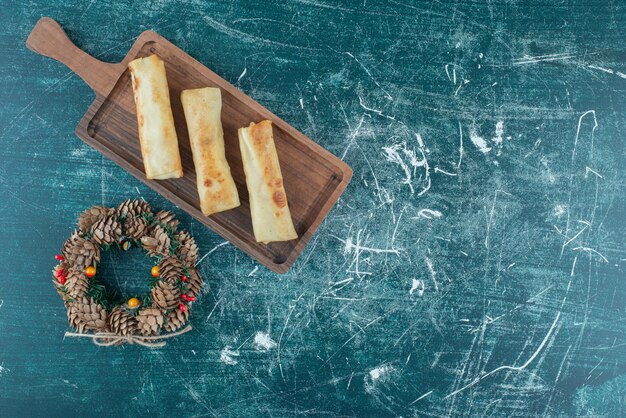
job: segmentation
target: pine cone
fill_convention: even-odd
[[[118,207],[116,211],[117,216],[124,218],[127,216],[139,216],[144,213],[150,214],[151,212],[150,206],[143,200],[138,199],[130,200],[130,199],[121,203]]]
[[[186,232],[182,232],[178,234],[177,233],[176,238],[180,244],[176,252],[183,261],[184,266],[189,268],[195,266],[197,260],[198,252],[198,247],[195,242],[192,236]]]
[[[153,335],[157,335],[163,325],[164,321],[163,317],[163,313],[160,309],[156,308],[147,308],[140,311],[136,318],[139,332],[145,336]]]
[[[100,244],[109,245],[120,240],[122,233],[121,225],[117,220],[115,216],[108,216],[101,219],[94,224],[91,229],[92,235],[92,239],[95,243]]]
[[[64,242],[63,247],[62,253],[66,253],[67,252],[77,243],[78,243],[80,238],[84,238],[84,234],[80,232],[81,231],[75,229],[67,240]]]
[[[148,230],[148,222],[143,217],[139,216],[126,216],[124,223],[124,235],[128,238],[135,239],[139,239],[145,235]]]
[[[191,268],[193,269],[189,269],[187,282],[188,288],[186,292],[187,295],[195,297],[199,295],[201,291],[203,286],[203,282],[196,268]]]
[[[121,307],[115,307],[109,316],[108,320],[109,328],[112,332],[116,334],[125,336],[135,334],[138,328],[138,323],[134,316],[125,309]]]
[[[69,324],[80,332],[92,330],[96,332],[101,331],[105,331],[107,327],[107,311],[92,298],[84,297],[68,304],[68,312],[67,312]]]
[[[114,211],[114,209],[101,206],[93,206],[80,214],[77,226],[78,226],[79,230],[85,233],[89,232],[92,226],[101,219],[112,214]]]
[[[63,255],[69,264],[78,269],[93,265],[100,261],[100,250],[99,246],[84,238],[75,230],[71,237],[64,243]]]
[[[66,274],[68,270],[68,264],[63,261],[55,266],[52,271],[53,283],[58,293],[61,297],[65,303],[69,298],[66,293],[64,285],[59,282],[59,278],[57,276],[59,270],[63,270],[63,274]]]
[[[67,272],[66,279],[65,288],[67,296],[72,299],[75,300],[81,299],[87,295],[89,284],[87,277],[83,274],[71,268],[65,272]]]
[[[152,236],[145,236],[140,239],[144,248],[151,256],[159,255],[164,256],[169,256],[169,249],[171,241],[169,237],[163,228],[157,225],[152,232]]]
[[[180,260],[175,256],[169,256],[162,259],[159,265],[159,277],[163,280],[167,281],[171,283],[175,283],[182,275],[182,264]]]
[[[176,216],[172,212],[161,210],[154,215],[154,220],[157,224],[162,226],[166,225],[170,227],[172,231],[175,231],[178,225],[179,225],[179,221],[174,217]]]
[[[167,317],[164,329],[169,332],[173,332],[177,330],[183,326],[186,322],[188,318],[190,313],[190,309],[188,307],[185,311],[181,311],[178,307],[172,311],[170,313]]]
[[[167,310],[177,307],[180,302],[181,292],[179,288],[174,284],[169,283],[161,281],[153,288],[151,293],[153,302],[162,309]]]

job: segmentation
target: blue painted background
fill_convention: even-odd
[[[618,2],[590,1],[544,2],[509,1],[429,2],[299,0],[295,1],[11,1],[0,7],[0,196],[0,413],[4,416],[132,415],[171,416],[621,416],[626,408],[626,240],[625,173],[626,7]],[[75,137],[74,128],[94,97],[88,87],[61,64],[28,51],[23,44],[36,21],[45,14],[58,20],[78,46],[104,61],[119,62],[142,30],[155,30],[354,167],[354,180],[288,275],[275,275],[198,223]],[[201,270],[209,286],[193,308],[192,331],[158,351],[137,347],[99,348],[84,340],[62,339],[67,326],[64,307],[49,280],[53,259],[80,212],[93,204],[115,205],[125,199],[138,197],[176,213],[201,246]],[[111,284],[130,294],[144,289],[148,261],[137,254],[126,257],[116,253],[106,256],[102,268]]]

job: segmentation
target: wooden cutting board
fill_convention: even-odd
[[[25,42],[29,49],[62,62],[82,78],[96,92],[96,98],[77,126],[76,133],[81,139],[121,166],[140,180],[274,272],[285,273],[295,261],[350,181],[352,174],[350,167],[226,81],[155,32],[145,31],[137,39],[124,59],[116,64],[104,63],[92,57],[74,45],[57,22],[44,16],[36,25]],[[180,99],[181,90],[206,86],[220,87],[223,99],[222,118],[227,158],[241,199],[241,207],[207,217],[201,213],[196,185],[196,178],[184,115]],[[290,209],[299,239],[265,245],[255,241],[252,228],[248,196],[238,143],[237,129],[267,118],[273,122],[276,147],[280,162]],[[135,107],[130,76],[127,65],[133,59],[150,55],[155,53],[164,59],[184,173],[184,178],[167,180],[146,180],[139,144]]]

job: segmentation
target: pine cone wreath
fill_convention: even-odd
[[[101,219],[110,215],[114,213],[114,209],[101,206],[93,206],[80,214],[77,225],[80,231],[84,233],[89,232],[92,226]]]
[[[107,325],[107,313],[105,309],[92,298],[83,297],[70,303],[68,307],[68,318],[69,324],[80,332],[91,330],[96,332],[101,331],[106,331]]]
[[[103,245],[109,245],[120,240],[122,235],[122,229],[120,224],[115,216],[107,216],[94,223],[91,229],[92,239],[95,243]]]
[[[168,282],[175,283],[182,275],[182,263],[177,257],[173,256],[169,256],[162,259],[159,265],[159,278]]]
[[[169,332],[174,332],[181,328],[187,321],[190,313],[189,309],[182,310],[179,308],[175,308],[177,309],[172,310],[167,317],[165,325],[164,324],[164,329]]]
[[[188,289],[186,293],[188,296],[195,297],[199,295],[203,286],[203,282],[198,272],[195,268],[193,269],[189,269],[187,281]]]
[[[193,267],[196,263],[199,250],[194,240],[191,235],[186,232],[181,232],[175,236],[178,241],[179,241],[180,245],[177,250],[177,254],[181,259],[185,267]]]
[[[175,336],[188,331],[192,328],[184,326],[190,315],[189,308],[202,289],[202,280],[195,267],[199,251],[194,239],[185,231],[175,232],[180,223],[171,212],[162,210],[153,214],[148,204],[142,200],[127,200],[114,209],[96,205],[82,212],[77,223],[78,227],[64,243],[61,254],[54,255],[58,263],[52,270],[53,282],[66,307],[69,325],[81,334],[69,333],[65,335],[91,337],[96,345],[140,344],[150,347],[162,346],[164,342],[152,342]],[[132,244],[131,240],[140,241],[143,249],[159,264],[150,271],[154,277],[149,294],[133,296],[123,305],[107,300],[110,293],[100,281],[96,267],[100,260],[101,250],[117,242],[124,251]]]
[[[108,322],[110,331],[116,334],[125,336],[135,334],[138,328],[138,324],[134,316],[130,313],[124,308],[120,307],[115,307],[109,316]]]
[[[179,224],[179,221],[175,218],[175,214],[169,211],[161,210],[155,214],[154,219],[157,224],[161,226],[167,225],[174,232]]]
[[[153,303],[164,310],[172,309],[178,306],[180,302],[181,294],[180,288],[174,284],[168,283],[169,282],[160,281],[152,290],[151,294],[152,296]]]
[[[171,241],[168,235],[164,229],[160,226],[156,226],[152,232],[152,236],[145,236],[141,238],[141,242],[144,249],[152,256],[165,256],[169,255],[169,250]]]
[[[143,336],[155,335],[159,333],[164,322],[163,313],[160,309],[156,308],[145,308],[139,312],[136,318],[138,326],[138,330]]]
[[[85,268],[93,265],[100,261],[100,247],[89,240],[86,239],[79,235],[79,234],[76,230],[64,245],[63,255],[68,263],[78,268]]]
[[[148,230],[148,223],[146,219],[140,216],[127,216],[124,221],[124,235],[128,238],[137,240],[144,236]]]
[[[151,214],[151,209],[147,202],[143,200],[136,199],[132,200],[128,199],[119,205],[116,211],[117,216],[124,218],[128,216],[133,216],[137,217],[143,214]]]

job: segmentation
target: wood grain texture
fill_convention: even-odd
[[[310,0],[251,0],[244,2],[186,0],[112,1],[6,0],[0,10],[0,102],[0,356],[0,416],[299,417],[623,417],[626,382],[626,156],[623,149],[626,132],[626,4],[596,0],[557,2],[506,1]],[[153,29],[354,168],[353,179],[292,268],[284,275],[274,274],[77,137],[73,130],[95,97],[89,86],[63,65],[25,49],[23,43],[42,14],[56,18],[76,45],[102,62],[120,62],[142,32]],[[81,211],[94,204],[115,205],[125,199],[143,197],[158,209],[172,210],[200,244],[200,270],[208,285],[193,306],[190,332],[154,352],[138,347],[98,348],[86,341],[61,338],[68,326],[63,305],[49,280],[54,258]],[[134,250],[104,254],[100,274],[129,296],[145,291],[150,264]]]
[[[295,261],[350,181],[353,172],[348,165],[321,147],[158,34],[148,30],[141,34],[121,63],[112,65],[94,59],[75,47],[54,20],[44,16],[37,24],[25,44],[34,51],[58,60],[80,75],[98,95],[76,128],[76,135],[198,220],[212,229],[270,269],[278,273],[285,273]],[[180,96],[183,90],[203,87],[219,87],[222,91],[222,118],[227,159],[242,202],[239,207],[207,217],[201,213],[196,183],[195,169]],[[276,147],[279,156],[292,217],[298,236],[295,240],[265,244],[259,243],[254,239],[248,197],[237,137],[237,129],[265,119],[273,121]],[[148,180],[145,175],[137,131],[137,120],[130,73],[126,67],[131,60],[157,54],[165,63],[184,176],[180,179]]]

